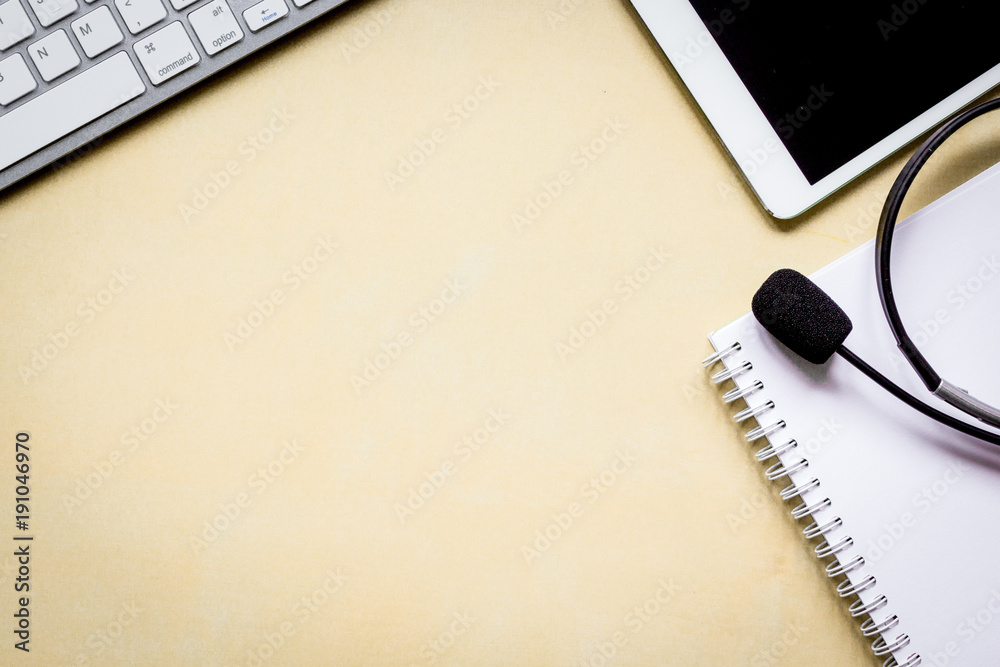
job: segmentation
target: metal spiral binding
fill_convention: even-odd
[[[875,586],[876,580],[874,576],[869,575],[862,580],[856,583],[851,582],[850,579],[846,579],[837,586],[837,591],[840,597],[849,597],[858,594]]]
[[[784,476],[788,476],[797,471],[808,467],[808,461],[805,459],[800,459],[799,461],[788,466],[780,462],[773,465],[765,471],[765,476],[771,481],[779,479]]]
[[[798,446],[797,443],[794,439],[792,439],[780,446],[768,445],[757,452],[755,456],[758,460],[762,462],[766,460],[780,455]]]
[[[866,563],[864,557],[859,555],[845,563],[838,560],[831,563],[826,567],[827,575],[832,578],[852,571],[862,566]]]
[[[774,404],[771,400],[756,407],[749,407],[741,411],[732,417],[738,424],[750,418],[755,418],[765,412],[774,408]]]
[[[820,481],[816,478],[812,478],[811,480],[800,486],[798,486],[793,483],[786,487],[780,492],[780,496],[783,500],[787,501],[800,496],[805,493],[820,486]]]
[[[745,438],[750,442],[766,437],[786,426],[785,422],[783,420],[766,426],[758,426],[745,434]]]
[[[898,617],[894,614],[877,624],[872,617],[861,625],[861,629],[864,636],[872,636],[881,634],[898,625]]]
[[[812,539],[825,534],[834,529],[840,527],[843,523],[841,517],[835,517],[832,520],[820,526],[817,521],[815,521],[802,531],[807,539]]]
[[[727,404],[734,402],[739,399],[744,398],[749,395],[763,389],[763,383],[758,380],[748,387],[741,389],[737,387],[723,395],[723,401]]]
[[[737,341],[728,347],[723,349],[712,355],[711,355],[702,361],[702,365],[707,368],[719,361],[723,360],[728,356],[742,349],[741,344]]]
[[[732,369],[725,369],[712,376],[712,379],[717,385],[727,380],[732,379],[752,369],[752,364],[748,361]]]
[[[815,514],[823,509],[830,507],[833,504],[829,498],[826,498],[811,505],[807,505],[805,501],[792,510],[792,515],[794,519],[799,519]]]
[[[887,599],[884,595],[880,595],[871,602],[866,604],[859,600],[852,604],[849,609],[853,617],[858,617],[866,615],[870,616],[873,612],[885,607],[888,603]]]
[[[829,540],[825,540],[814,549],[818,558],[825,558],[834,555],[854,545],[853,537],[845,536],[834,544],[830,544]]]
[[[909,643],[909,637],[905,633],[897,636],[896,640],[890,643],[886,641],[883,637],[880,637],[873,642],[872,649],[876,656],[882,656],[887,655],[906,647]]]
[[[877,586],[875,576],[845,576],[864,567],[867,561],[860,554],[846,560],[844,552],[854,546],[853,537],[832,535],[844,526],[839,515],[822,521],[817,515],[832,508],[833,502],[825,496],[816,501],[805,496],[820,486],[819,478],[813,477],[798,485],[794,480],[780,492],[780,497],[787,502],[798,497],[801,501],[791,512],[796,520],[812,515],[814,521],[802,531],[807,539],[824,538],[814,549],[818,558],[835,558],[826,567],[826,573],[831,578],[844,576],[837,586],[837,594],[844,598],[854,597]],[[756,406],[749,406],[733,415],[738,424],[754,418],[759,424],[744,436],[749,443],[765,438],[767,444],[756,452],[757,461],[779,460],[765,470],[765,477],[771,481],[791,476],[809,467],[809,461],[805,457],[790,463],[781,462],[782,457],[798,447],[795,438],[782,441],[773,437],[788,425],[781,419],[769,424],[762,424],[758,418],[777,409],[773,401],[767,399]],[[901,623],[895,613],[878,620],[873,615],[889,605],[885,595],[879,595],[866,603],[859,597],[848,607],[853,618],[866,618],[860,626],[863,636],[875,638],[870,647],[876,656],[888,656],[882,667],[915,667],[921,663],[921,656],[913,652],[902,664],[891,654],[905,648],[910,642],[909,635],[900,632],[891,642],[886,634]],[[744,349],[738,341],[703,360],[703,365],[707,368],[721,361],[725,368],[711,376],[715,385],[739,378],[753,369],[752,361],[744,359],[729,359]],[[764,390],[766,386],[759,380],[752,380],[730,390],[723,395],[723,401],[728,404]]]

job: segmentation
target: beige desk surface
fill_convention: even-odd
[[[795,222],[780,224],[763,213],[625,0],[374,0],[346,9],[108,139],[86,158],[20,185],[0,200],[1,396],[3,547],[0,566],[4,663],[211,665],[721,665],[876,664],[858,630],[749,450],[698,363],[710,350],[705,334],[745,312],[754,289],[775,268],[817,269],[873,236],[876,212],[903,158],[892,160]],[[31,437],[31,654],[13,650],[14,438],[22,430]],[[971,150],[914,197],[928,202],[995,157]]]

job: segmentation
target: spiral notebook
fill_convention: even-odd
[[[837,356],[821,367],[801,360],[768,335],[749,314],[709,335],[720,359],[711,370],[719,384],[731,378],[736,386],[723,397],[736,410],[748,404],[736,417],[747,424],[747,435],[768,478],[782,482],[782,493],[825,566],[876,655],[885,657],[885,665],[995,665],[1000,645],[1000,448],[963,436],[910,410]],[[994,405],[1000,405],[1000,354],[996,345],[1000,326],[1000,166],[995,166],[899,224],[893,252],[893,284],[906,329],[942,376]],[[940,409],[961,415],[928,394],[897,350],[881,310],[874,281],[874,247],[869,242],[811,277],[845,309],[855,326],[845,345],[911,392]]]

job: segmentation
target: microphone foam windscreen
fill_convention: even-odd
[[[824,364],[837,350],[853,329],[853,324],[845,312],[821,289],[807,277],[791,269],[782,269],[772,274],[754,295],[751,308],[758,322],[771,334],[794,352],[813,364]]]

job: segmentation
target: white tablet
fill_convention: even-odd
[[[992,0],[943,1],[933,0],[857,0],[838,3],[818,3],[799,0],[631,0],[765,208],[776,218],[794,217],[1000,83],[1000,54],[996,32],[1000,19],[1000,4]]]

